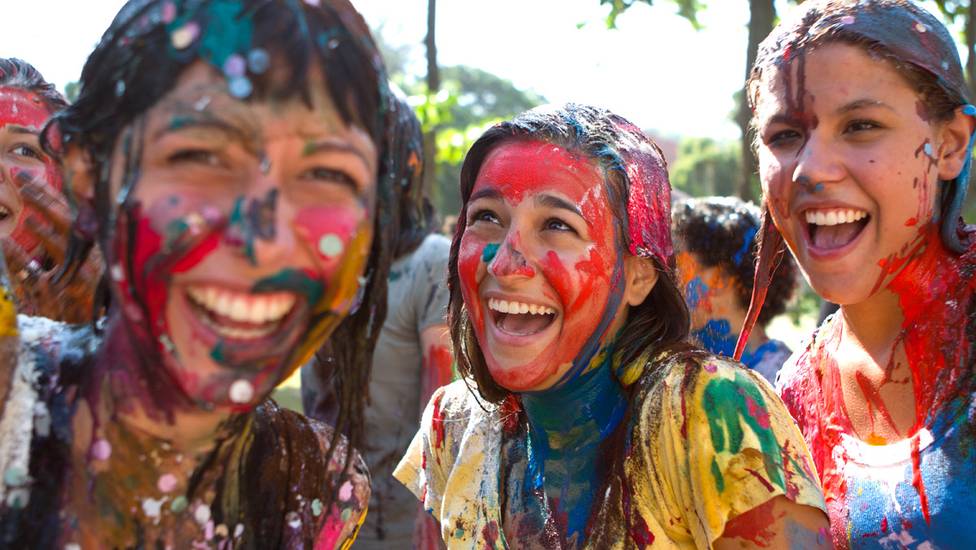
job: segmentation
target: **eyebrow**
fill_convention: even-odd
[[[485,198],[502,200],[502,195],[497,189],[493,188],[484,188],[472,194],[468,202],[472,202],[479,199]]]
[[[212,130],[224,134],[245,145],[249,150],[258,148],[249,145],[255,145],[253,137],[247,131],[232,123],[220,118],[212,113],[202,113],[192,110],[178,110],[170,113],[170,122],[155,132],[153,138],[158,139],[168,133],[179,132],[190,129]]]
[[[583,216],[579,208],[574,204],[559,197],[547,194],[542,194],[535,197],[534,200],[538,206],[567,210],[582,218]]]
[[[308,141],[304,147],[301,155],[308,156],[320,153],[342,153],[351,154],[360,158],[367,167],[373,166],[373,162],[363,151],[348,143],[332,140],[325,140],[321,141]]]
[[[39,135],[40,130],[22,126],[13,124],[9,124],[5,126],[13,133],[20,134]]]
[[[879,107],[891,110],[895,110],[891,106],[879,100],[863,98],[863,99],[854,100],[837,109],[837,113],[840,114],[846,113],[864,108]]]

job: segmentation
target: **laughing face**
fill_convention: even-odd
[[[0,87],[0,236],[12,236],[27,253],[33,251],[39,242],[24,231],[24,225],[30,216],[30,208],[26,207],[20,196],[19,187],[26,181],[39,181],[59,191],[61,186],[60,172],[55,163],[40,147],[39,134],[51,113],[36,94],[18,88]],[[32,223],[40,223],[38,218]]]
[[[887,258],[901,257],[928,234],[937,206],[938,181],[956,177],[961,166],[954,155],[961,144],[944,125],[929,121],[925,106],[904,78],[887,62],[872,57],[857,47],[834,43],[813,49],[767,78],[756,108],[760,141],[758,152],[763,190],[774,221],[813,288],[823,297],[843,305],[860,303],[872,295],[882,283],[882,268]]]
[[[170,93],[157,102],[131,130],[132,139],[120,139],[112,164],[119,176],[112,180],[115,196],[125,196],[111,241],[110,270],[126,316],[132,324],[148,327],[148,334],[182,392],[198,403],[246,406],[261,398],[317,348],[352,307],[371,241],[378,151],[365,131],[345,125],[327,93],[324,80],[314,71],[310,78],[311,108],[300,98],[245,102],[228,95],[226,81],[202,61],[185,72]],[[140,157],[138,176],[129,183],[124,161]],[[144,141],[140,154],[126,147]]]
[[[584,366],[606,340],[618,330],[625,320],[627,301],[625,258],[622,253],[601,170],[591,161],[555,145],[539,141],[510,141],[496,147],[484,160],[466,207],[466,226],[461,239],[458,264],[462,295],[490,374],[498,384],[512,391],[544,390],[561,380],[576,365]]]

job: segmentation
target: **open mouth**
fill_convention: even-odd
[[[204,325],[226,340],[244,342],[267,337],[283,329],[297,308],[298,301],[295,294],[288,292],[276,292],[255,294],[231,290],[224,287],[212,285],[193,285],[187,287],[186,294],[189,303]]]
[[[495,326],[501,331],[508,334],[518,336],[529,336],[543,331],[553,323],[557,314],[553,308],[546,306],[521,302],[496,299],[489,299],[488,304]]]
[[[804,212],[810,242],[814,248],[827,251],[843,248],[858,238],[871,219],[870,215],[865,211],[857,209],[811,209]]]

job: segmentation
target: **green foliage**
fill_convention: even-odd
[[[609,5],[611,9],[606,19],[606,24],[608,29],[616,28],[616,21],[618,16],[637,3],[643,3],[650,6],[653,5],[653,0],[600,0],[600,5]],[[697,31],[701,26],[697,19],[697,15],[699,11],[705,8],[704,2],[697,0],[671,0],[678,8],[678,14],[688,20]]]
[[[681,140],[676,161],[671,166],[670,175],[672,186],[696,197],[716,195],[735,195],[737,181],[741,163],[739,145],[735,142],[721,142],[708,138],[689,138]]]
[[[434,189],[429,190],[429,195],[441,216],[456,214],[460,207],[458,185],[461,163],[471,144],[492,124],[544,103],[544,98],[530,91],[518,89],[509,81],[483,70],[466,66],[448,66],[440,68],[441,88],[437,93],[430,93],[422,76],[410,73],[412,46],[391,46],[383,40],[378,30],[374,35],[384,58],[391,80],[403,90],[421,122],[423,132],[436,131],[436,147],[435,166],[427,168],[435,171]]]
[[[964,18],[967,16],[970,0],[933,0],[939,10],[946,18],[949,22],[956,22],[956,18]]]

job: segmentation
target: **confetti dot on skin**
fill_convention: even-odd
[[[347,480],[340,488],[339,492],[339,496],[340,500],[346,501],[350,499],[352,495],[353,485]]]
[[[343,244],[341,239],[335,234],[328,234],[321,237],[321,238],[318,244],[319,251],[325,256],[329,258],[334,258],[343,252]]]
[[[161,12],[161,18],[162,22],[166,23],[170,23],[175,19],[176,13],[176,9],[175,5],[171,2],[166,2],[163,6]]]
[[[285,519],[290,528],[297,529],[301,526],[301,519],[297,512],[292,511],[287,514]]]
[[[195,41],[199,34],[200,30],[199,25],[195,22],[189,22],[171,33],[171,43],[173,47],[179,50],[182,50],[188,47]]]
[[[255,74],[264,74],[270,66],[270,56],[266,50],[259,48],[255,48],[248,53],[247,60],[248,69]]]
[[[142,508],[145,515],[150,518],[159,518],[161,512],[161,508],[165,500],[165,499],[154,500],[154,499],[148,498],[143,500],[142,504]]]
[[[311,506],[312,512],[315,517],[321,516],[323,509],[323,505],[321,501],[317,498],[312,501]]]
[[[250,402],[254,395],[254,389],[250,382],[246,380],[237,380],[229,387],[229,396],[232,402],[242,404]]]
[[[106,460],[112,455],[112,448],[110,443],[104,439],[100,439],[93,444],[91,450],[92,457],[96,460]]]
[[[188,504],[186,497],[181,495],[177,497],[171,502],[170,506],[170,510],[175,513],[179,513],[183,511],[187,508]]]
[[[160,476],[157,482],[157,487],[160,491],[164,493],[168,493],[174,489],[177,483],[176,477],[172,474],[167,473]]]
[[[4,484],[10,487],[14,487],[24,485],[29,480],[27,473],[23,468],[16,466],[10,466],[5,470],[3,477]]]
[[[228,57],[223,66],[224,73],[229,77],[240,77],[244,75],[246,68],[246,63],[243,57],[239,54],[233,54]]]
[[[253,89],[251,82],[245,77],[241,76],[231,78],[228,86],[228,90],[231,95],[239,99],[244,99],[250,96]]]
[[[211,516],[211,511],[209,506],[205,504],[199,504],[194,511],[194,518],[199,525],[203,526],[210,520]]]

